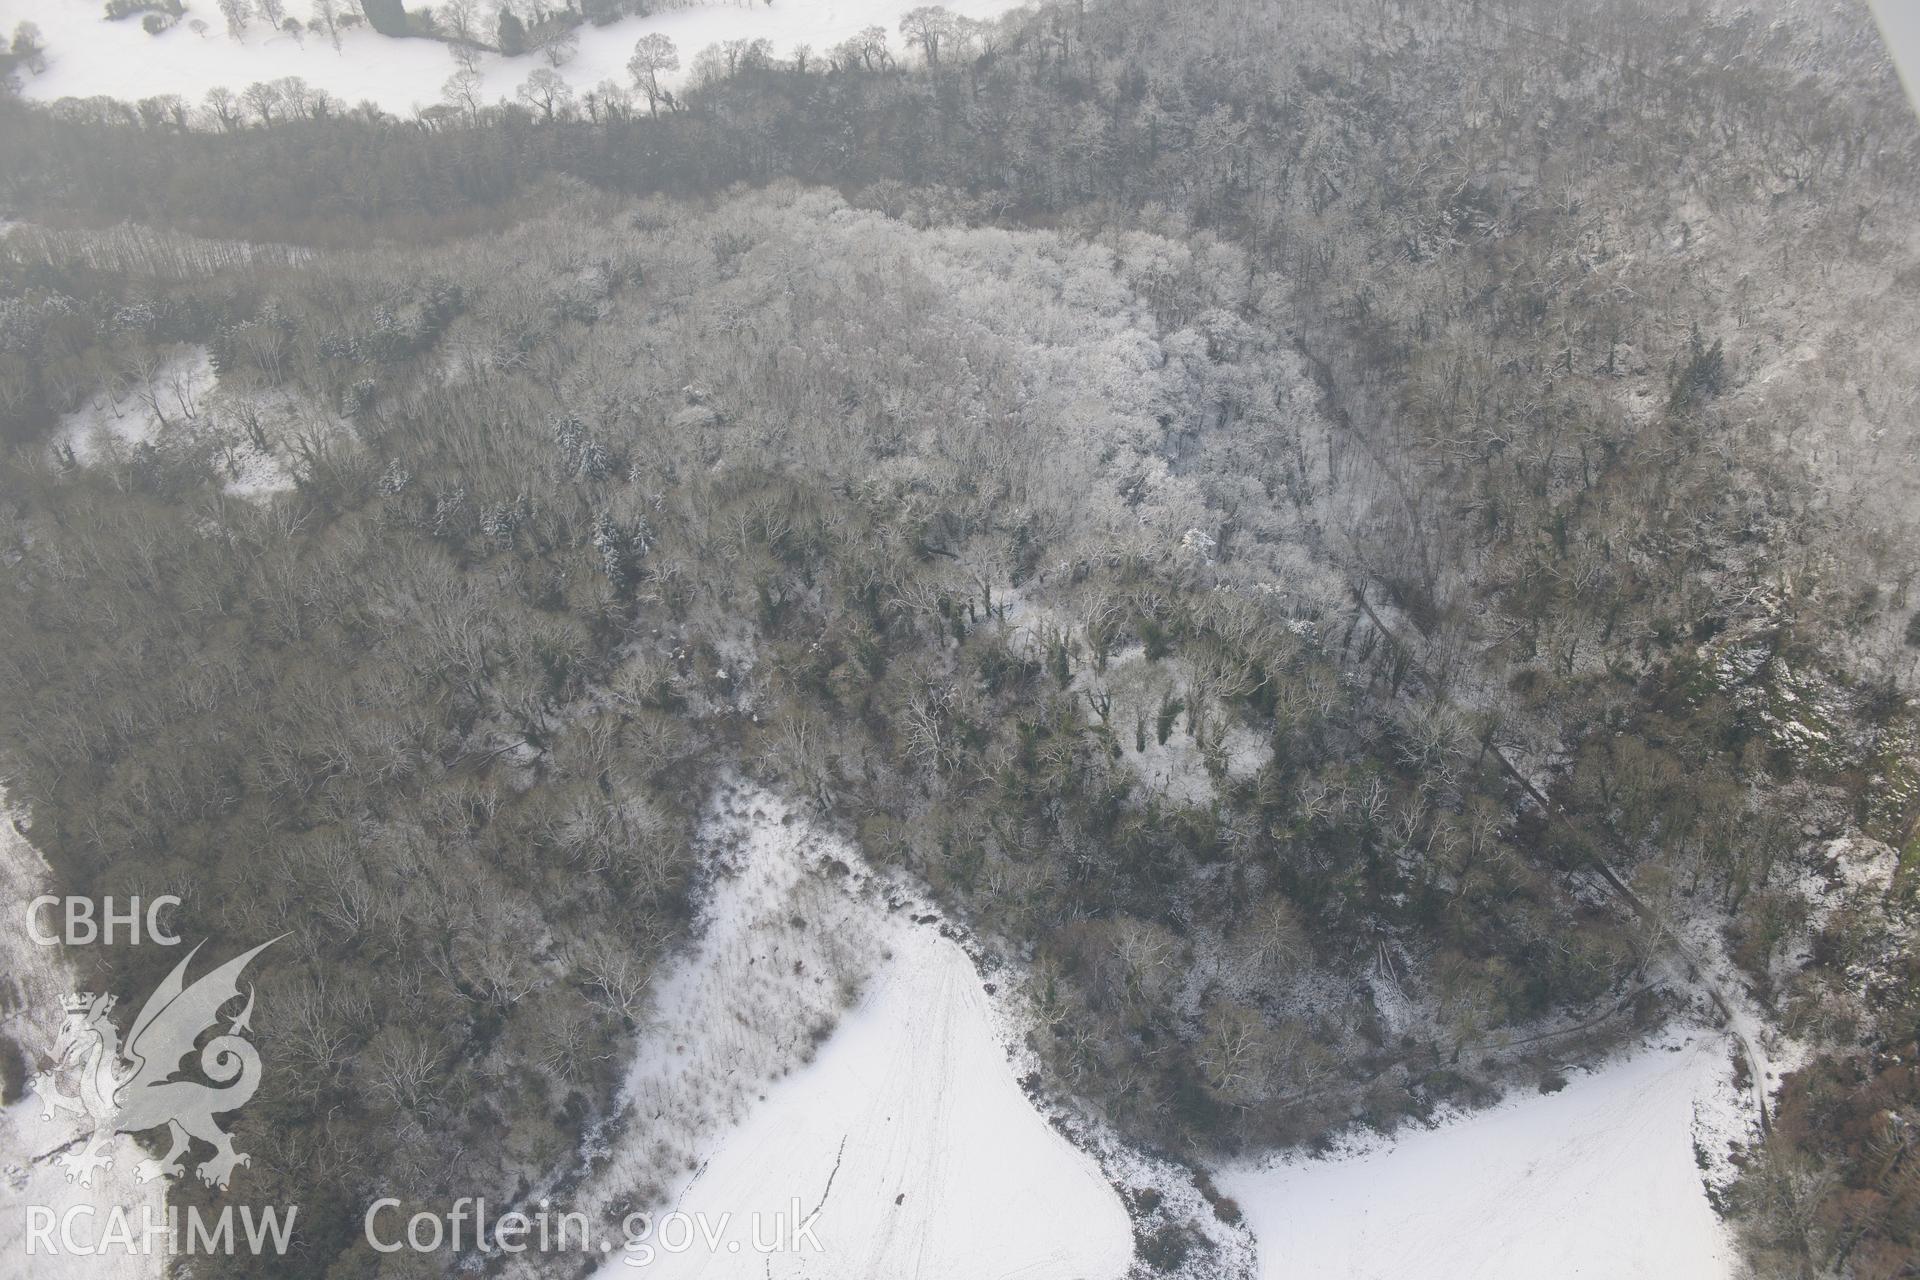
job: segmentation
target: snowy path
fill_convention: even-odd
[[[1576,1277],[1717,1279],[1735,1273],[1731,1241],[1707,1200],[1693,1151],[1695,1103],[1707,1105],[1727,1074],[1722,1036],[1678,1034],[1669,1042],[1574,1079],[1558,1094],[1519,1096],[1495,1108],[1341,1158],[1232,1167],[1218,1178],[1223,1190],[1237,1199],[1260,1243],[1263,1280],[1551,1280]]]
[[[1679,990],[1699,989],[1718,1010],[1747,1063],[1749,1082],[1747,1090],[1755,1122],[1762,1134],[1768,1126],[1772,1092],[1781,1076],[1764,1049],[1762,1033],[1765,1022],[1751,1001],[1740,994],[1741,986],[1721,946],[1708,935],[1690,938],[1655,923],[1654,915],[1607,859],[1604,852],[1610,842],[1604,836],[1595,844],[1589,865],[1603,880],[1610,895],[1642,925],[1655,925],[1652,939],[1656,951],[1671,949],[1682,963],[1675,965],[1671,956],[1659,955],[1659,961]],[[1550,799],[1540,784],[1519,767],[1490,737],[1484,749],[1512,781],[1523,788],[1551,821],[1556,820],[1577,835],[1587,835],[1565,809]],[[1421,656],[1404,640],[1404,633],[1386,625],[1366,596],[1367,579],[1350,584],[1355,602],[1389,643],[1412,660],[1416,673],[1433,688],[1441,688]],[[1708,924],[1704,916],[1694,923],[1699,927]]]

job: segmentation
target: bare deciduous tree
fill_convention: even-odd
[[[657,114],[658,105],[665,94],[658,80],[660,75],[678,70],[680,66],[680,59],[673,41],[662,33],[650,33],[638,40],[626,66],[637,88],[647,96],[650,113]]]
[[[516,91],[516,96],[530,107],[537,109],[545,122],[550,123],[567,114],[573,102],[573,91],[566,81],[550,68],[536,68]]]

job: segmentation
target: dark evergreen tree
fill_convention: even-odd
[[[502,54],[509,57],[518,56],[526,51],[526,33],[524,23],[509,9],[504,7],[499,11],[497,34],[497,41]]]
[[[360,0],[362,10],[369,24],[379,33],[392,37],[408,35],[408,17],[404,9],[403,0]]]

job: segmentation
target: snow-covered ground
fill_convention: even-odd
[[[254,22],[239,41],[229,37],[214,0],[191,0],[186,21],[155,37],[142,30],[138,18],[105,22],[100,0],[0,0],[0,27],[10,33],[18,20],[32,21],[42,29],[49,62],[43,74],[22,76],[25,96],[38,100],[105,95],[128,101],[173,92],[197,105],[208,88],[221,84],[237,92],[254,82],[295,75],[351,104],[369,101],[401,115],[440,102],[442,85],[456,69],[445,43],[423,39],[390,39],[363,26],[342,32],[337,52],[323,34],[307,34],[300,41]],[[676,88],[700,49],[734,38],[768,38],[781,58],[803,43],[822,51],[875,24],[885,28],[897,57],[906,53],[897,22],[919,0],[776,0],[748,5],[719,1],[579,30],[579,51],[558,73],[579,92],[608,79],[631,86],[625,65],[639,36],[657,31],[675,41],[683,69],[661,81]],[[508,59],[487,52],[480,67],[482,101],[510,98],[533,70],[548,65],[538,53]],[[948,10],[974,18],[990,18],[1020,6],[1013,0],[949,0]],[[306,0],[290,0],[288,14],[304,19],[311,15]],[[189,28],[194,19],[208,24],[203,35]]]
[[[1027,589],[1000,586],[993,595],[1001,624],[1011,630],[1011,643],[1040,664],[1050,661],[1049,646],[1063,639],[1072,647],[1076,667],[1066,688],[1081,697],[1104,720],[1141,785],[1137,798],[1161,798],[1184,804],[1206,806],[1223,784],[1257,774],[1272,754],[1270,742],[1236,720],[1228,707],[1199,692],[1190,664],[1175,655],[1149,662],[1143,645],[1134,644],[1110,656],[1103,671],[1089,662],[1085,625],[1036,598],[1038,583]],[[1180,704],[1166,742],[1159,741],[1159,716],[1175,698]],[[1192,703],[1200,697],[1204,740],[1196,731]]]
[[[56,455],[85,466],[141,445],[203,449],[227,493],[257,500],[294,487],[294,460],[302,448],[321,451],[351,436],[351,425],[336,415],[322,411],[285,389],[244,391],[221,387],[206,347],[190,346],[153,361],[149,368],[125,373],[75,411],[63,415],[52,439]]]
[[[217,379],[205,348],[193,348],[153,363],[152,367],[96,394],[80,408],[63,416],[53,438],[56,451],[70,454],[75,461],[85,466],[106,457],[117,447],[156,443],[171,424],[197,420]]]
[[[628,1150],[612,1155],[610,1192],[648,1167],[664,1129],[704,1102],[715,1120],[679,1158],[676,1181],[655,1210],[699,1216],[720,1242],[669,1253],[664,1220],[643,1274],[670,1277],[788,1277],[1089,1280],[1122,1276],[1133,1258],[1128,1214],[1097,1163],[1050,1127],[1018,1084],[983,981],[966,953],[922,914],[917,924],[847,845],[823,836],[773,795],[746,789],[723,791],[705,835],[721,857],[701,939],[663,984],[644,1053],[628,1081],[635,1112]],[[857,981],[860,993],[829,1035],[833,989]],[[786,1250],[767,1254],[753,1248],[756,1230],[766,1242],[785,1234]],[[608,1277],[634,1274],[626,1255],[606,1267]],[[796,1220],[811,1222],[811,1234],[794,1235]]]
[[[656,1213],[674,1212],[716,1234],[674,1253],[655,1247],[646,1272],[675,1277],[1049,1277],[1066,1280],[1125,1275],[1132,1253],[1126,1210],[1112,1188],[1173,1187],[1180,1181],[1066,1116],[1078,1149],[1047,1123],[1015,1080],[1025,1069],[1007,971],[982,972],[934,915],[775,797],[743,787],[723,791],[704,835],[719,857],[701,938],[663,984],[649,1043],[629,1083],[636,1114],[609,1171],[677,1170],[649,1199]],[[1218,1183],[1241,1206],[1267,1280],[1421,1276],[1423,1280],[1670,1276],[1707,1280],[1734,1275],[1735,1251],[1709,1200],[1702,1170],[1722,1170],[1727,1139],[1749,1137],[1747,1096],[1733,1085],[1728,1035],[1682,1021],[1632,1053],[1543,1096],[1529,1092],[1434,1128],[1352,1145],[1332,1160],[1292,1156],[1224,1169]],[[859,996],[812,1054],[804,1031],[832,1015],[832,991],[859,982]],[[796,1217],[813,1225],[796,1250],[768,1255],[752,1248],[754,1232],[791,1239]],[[693,1142],[661,1144],[692,1104],[709,1112]],[[1216,1274],[1243,1274],[1245,1250],[1223,1229]],[[617,1200],[623,1178],[616,1173],[601,1189]],[[615,1256],[603,1276],[631,1273]]]
[[[991,1029],[980,981],[960,948],[929,929],[900,928],[894,953],[812,1063],[772,1087],[742,1125],[727,1136],[673,1198],[676,1210],[716,1223],[731,1214],[734,1240],[749,1241],[755,1214],[768,1240],[777,1221],[813,1218],[819,1252],[811,1239],[790,1239],[789,1251],[765,1257],[693,1250],[659,1257],[648,1271],[663,1277],[812,1276],[973,1280],[985,1276],[1094,1280],[1124,1275],[1133,1253],[1127,1214],[1095,1163],[1050,1129],[1018,1087]],[[627,1274],[617,1262],[605,1274]]]
[[[1469,1280],[1562,1280],[1573,1277],[1684,1277],[1707,1280],[1734,1275],[1734,1247],[1706,1197],[1693,1143],[1713,1141],[1711,1123],[1696,1123],[1699,1113],[1718,1107],[1729,1076],[1725,1037],[1677,1028],[1661,1041],[1571,1082],[1555,1094],[1517,1096],[1492,1109],[1325,1160],[1292,1159],[1225,1169],[1217,1181],[1241,1207],[1259,1242],[1264,1280]]]
[[[56,1223],[75,1210],[73,1241],[82,1244],[98,1242],[107,1229],[106,1214],[122,1207],[134,1224],[145,1223],[144,1210],[164,1216],[165,1182],[137,1183],[133,1169],[142,1154],[125,1134],[114,1138],[112,1167],[94,1174],[91,1189],[70,1182],[52,1157],[81,1133],[65,1116],[45,1120],[41,1101],[31,1093],[0,1111],[0,1276],[31,1276],[38,1280],[156,1280],[164,1273],[165,1253],[119,1252],[97,1257],[26,1249],[29,1207],[50,1210]],[[40,946],[30,939],[24,924],[26,904],[45,890],[50,874],[38,852],[16,829],[4,792],[0,790],[0,1031],[33,1058],[53,1048],[61,1023],[60,997],[72,989],[59,948]]]

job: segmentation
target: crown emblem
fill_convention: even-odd
[[[106,1017],[118,1002],[113,994],[79,991],[58,996],[65,1020],[50,1056],[52,1065],[32,1078],[46,1119],[61,1111],[93,1126],[83,1148],[63,1150],[56,1159],[70,1180],[89,1188],[96,1172],[114,1165],[109,1148],[116,1133],[137,1134],[165,1127],[172,1141],[163,1157],[140,1160],[133,1173],[141,1181],[184,1174],[183,1158],[195,1142],[214,1147],[214,1155],[196,1168],[199,1180],[211,1188],[227,1189],[235,1169],[251,1161],[213,1117],[238,1110],[254,1096],[262,1073],[259,1053],[246,1037],[254,1007],[252,989],[239,981],[246,965],[271,943],[256,947],[186,983],[192,951],[140,1005],[123,1048],[119,1031]],[[173,1078],[183,1058],[197,1052],[201,1080]],[[244,994],[247,1006],[229,1019],[221,1011]],[[77,1076],[78,1093],[61,1092]]]

